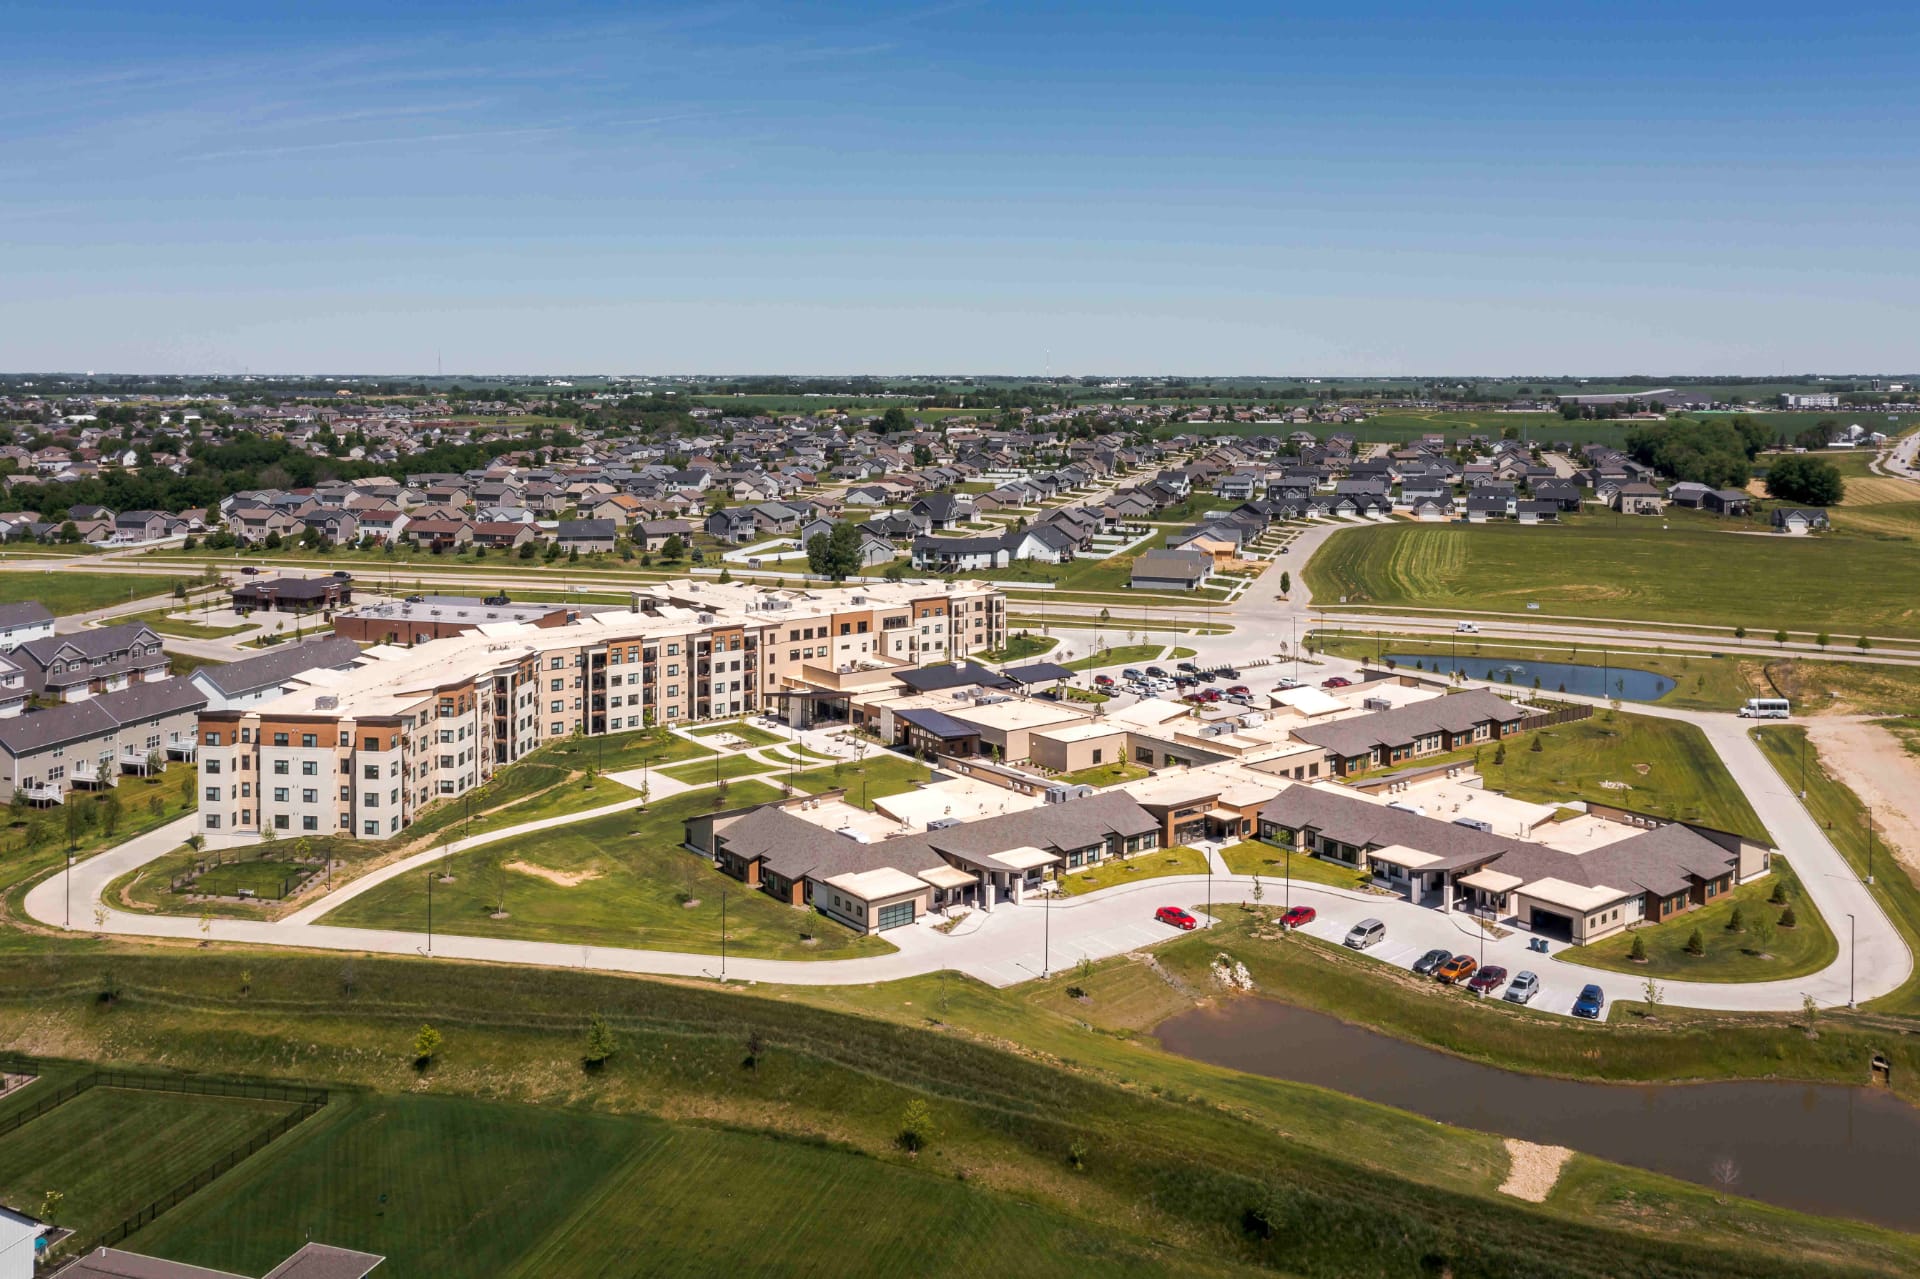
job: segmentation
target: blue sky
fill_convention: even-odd
[[[207,371],[461,371],[706,372],[1662,373],[1911,370],[1919,260],[1914,81],[1898,64],[1920,31],[1914,6],[1849,4],[1839,14],[1766,3],[1155,5],[932,3],[921,6],[411,3],[0,6],[9,36],[8,92],[0,97],[0,368]]]

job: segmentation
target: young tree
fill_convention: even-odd
[[[1809,1039],[1817,1038],[1817,1023],[1819,1016],[1819,1008],[1813,997],[1809,994],[1803,994],[1802,1009],[1804,1025],[1804,1032]]]
[[[1745,918],[1743,908],[1737,904],[1733,908],[1726,925],[1727,930],[1731,932],[1740,932],[1744,930]]]
[[[1280,594],[1289,596],[1291,587],[1290,572],[1283,570],[1280,577]]]
[[[595,1013],[590,1017],[582,1060],[584,1068],[590,1071],[599,1071],[614,1054],[616,1047],[612,1031],[608,1022],[601,1014]]]
[[[422,1023],[414,1035],[411,1046],[414,1064],[417,1069],[424,1070],[436,1057],[442,1045],[443,1041],[441,1033],[429,1024]]]
[[[1647,957],[1645,942],[1643,937],[1637,931],[1633,936],[1628,957],[1635,962],[1646,962]]]
[[[687,547],[680,535],[676,533],[668,536],[662,544],[660,553],[662,560],[671,563],[684,558]]]
[[[1643,992],[1643,999],[1649,1008],[1648,1019],[1655,1017],[1664,1000],[1664,992],[1654,978],[1648,977],[1644,983]]]
[[[928,1147],[937,1135],[930,1106],[923,1098],[915,1097],[908,1101],[903,1111],[900,1128],[896,1141],[899,1146],[910,1153],[916,1153]]]
[[[1797,916],[1792,906],[1788,905],[1781,912],[1778,918],[1778,927],[1791,930],[1797,927]]]
[[[1691,932],[1685,947],[1686,953],[1697,957],[1704,954],[1704,938],[1700,929],[1696,926]]]
[[[116,834],[122,815],[122,805],[116,789],[109,789],[102,799],[100,812],[102,832],[110,838]]]

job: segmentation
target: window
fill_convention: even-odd
[[[302,829],[308,831],[318,831],[318,820],[317,816],[303,816],[301,820],[302,824]]]
[[[317,797],[318,794],[317,789],[308,788],[302,790],[303,802],[307,804],[313,804],[318,802]]]
[[[274,760],[272,770],[275,775],[285,776],[289,774],[290,770],[289,761],[282,759]]]
[[[312,733],[302,734],[302,747],[311,749],[317,747],[317,735]]]
[[[380,832],[378,821],[371,820],[363,821],[363,834],[367,836],[377,836]]]
[[[318,761],[310,760],[302,761],[302,776],[318,776]]]
[[[215,813],[209,813],[206,817],[206,824],[209,829],[219,829],[221,826],[221,818],[219,814]]]
[[[289,794],[289,789],[285,787],[277,787],[273,789],[273,801],[282,803],[287,802]]]
[[[290,817],[285,814],[276,814],[273,819],[273,825],[276,830],[287,830],[291,828]]]
[[[205,798],[208,803],[216,803],[220,801],[221,797],[221,789],[218,787],[207,787],[205,793]]]
[[[217,759],[209,759],[204,762],[203,768],[205,773],[209,775],[220,775],[222,767],[221,761]]]
[[[283,747],[289,745],[289,735],[284,732],[277,732],[273,734],[273,745]]]
[[[367,780],[378,780],[380,773],[378,765],[365,765],[363,768],[363,777]]]

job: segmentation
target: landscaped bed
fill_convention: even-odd
[[[1059,892],[1068,896],[1085,894],[1116,886],[1176,875],[1206,875],[1208,868],[1207,858],[1197,849],[1185,845],[1157,850],[1122,859],[1110,859],[1090,868],[1059,871]]]

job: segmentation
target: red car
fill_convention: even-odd
[[[1486,995],[1492,994],[1506,981],[1508,974],[1504,968],[1496,965],[1489,965],[1478,970],[1468,983],[1469,990],[1477,994]]]
[[[1185,930],[1194,930],[1197,926],[1197,921],[1192,914],[1181,908],[1170,906],[1165,906],[1158,909],[1155,914],[1156,921]]]
[[[1327,688],[1342,688],[1351,686],[1352,681],[1344,677],[1335,676],[1323,681],[1322,687]]]
[[[1247,696],[1251,695],[1251,691],[1247,686],[1241,685],[1234,685],[1226,690],[1227,696]]]
[[[1201,689],[1197,695],[1209,704],[1216,703],[1221,700],[1221,693],[1216,689],[1211,688]]]
[[[1302,906],[1288,909],[1282,917],[1282,925],[1288,928],[1297,928],[1313,922],[1317,916],[1316,910],[1312,907]]]
[[[1101,674],[1095,676],[1093,681],[1096,685],[1104,687],[1112,686],[1115,682],[1112,676]]]

